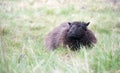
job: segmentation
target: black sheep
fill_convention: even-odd
[[[96,38],[92,31],[87,28],[88,24],[89,26],[89,21],[88,23],[76,21],[74,22],[70,22],[64,23],[57,27],[52,31],[49,33],[48,34],[45,39],[45,46],[48,50],[52,50],[57,48],[61,46],[64,47],[72,49],[70,50],[75,50],[80,49],[81,46],[89,47],[93,45],[97,42]]]

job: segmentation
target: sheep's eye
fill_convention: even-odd
[[[84,27],[82,28],[85,30],[88,28]]]
[[[81,27],[81,25],[77,25],[77,27]]]

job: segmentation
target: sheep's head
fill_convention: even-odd
[[[87,29],[87,27],[90,23],[89,21],[88,23],[82,22],[68,22],[68,23],[70,27],[67,33],[67,37],[71,39],[79,39],[84,36]]]

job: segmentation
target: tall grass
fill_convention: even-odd
[[[119,28],[120,22],[120,12],[119,14],[120,8],[120,4],[119,2],[115,4],[110,1],[106,0],[84,0],[86,1],[80,0],[70,0],[65,1],[55,0],[52,1],[48,0],[45,1],[41,0],[5,0],[0,2],[0,42],[0,73],[120,73],[120,37],[120,26]],[[94,32],[96,36],[98,41],[96,45],[92,48],[84,48],[84,47],[79,50],[74,52],[64,48],[60,48],[51,52],[47,52],[44,47],[43,44],[43,40],[46,34],[55,27],[62,23],[62,22],[66,22],[69,21],[83,21],[87,22],[90,21],[91,23],[89,27]]]

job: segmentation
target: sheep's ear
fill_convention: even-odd
[[[68,22],[69,26],[71,26],[73,24],[70,22]]]
[[[87,26],[91,23],[89,22],[85,24],[87,25],[85,26]]]

